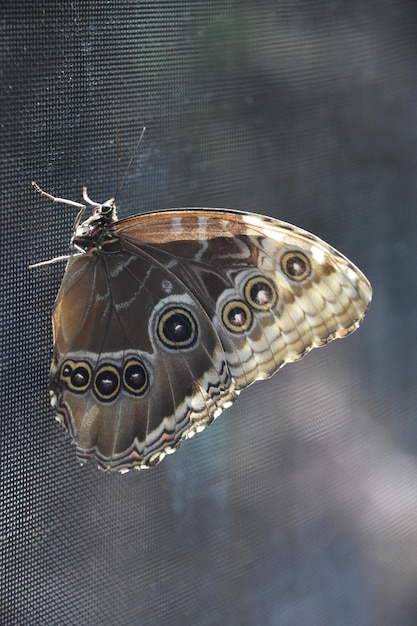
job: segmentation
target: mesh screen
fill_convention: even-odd
[[[416,13],[414,1],[204,1],[61,1],[5,2],[2,8],[2,267],[1,314],[2,539],[0,621],[3,625],[144,624],[218,625],[412,625],[417,623],[417,537],[416,314],[417,148]],[[79,468],[69,438],[53,418],[46,389],[52,341],[50,314],[64,269],[63,263],[28,271],[28,264],[67,253],[76,210],[41,199],[29,188],[32,178],[52,194],[80,201],[82,184],[98,202],[113,196],[119,181],[115,128],[121,133],[120,172],[128,172],[118,200],[119,216],[173,206],[230,207],[273,215],[311,230],[345,253],[365,271],[374,286],[374,300],[363,327],[349,339],[334,343],[244,392],[236,404],[209,428],[151,471],[121,475],[100,473],[92,463]],[[144,124],[148,128],[138,151],[134,150]]]

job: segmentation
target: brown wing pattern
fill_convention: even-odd
[[[80,460],[94,457],[101,468],[124,470],[151,466],[178,447],[182,440],[200,431],[236,399],[237,393],[257,379],[267,378],[288,362],[297,360],[313,348],[354,331],[362,320],[371,299],[371,287],[363,274],[341,254],[309,233],[285,223],[256,215],[231,211],[184,209],[135,216],[112,224],[112,246],[70,258],[53,314],[55,345],[51,374],[51,390],[58,417],[72,433]]]

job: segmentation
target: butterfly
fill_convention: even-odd
[[[114,198],[102,204],[91,201],[84,187],[84,204],[50,196],[33,183],[36,191],[50,199],[80,208],[71,241],[78,253],[63,258],[69,259],[53,311],[54,350],[50,373],[51,400],[58,420],[67,428],[76,446],[76,454],[81,463],[92,457],[101,469],[125,471],[151,467],[178,448],[181,442],[204,429],[235,401],[240,391],[259,379],[266,379],[286,364],[300,359],[312,349],[355,331],[364,316],[372,297],[371,285],[362,272],[347,258],[313,234],[282,221],[257,214],[233,210],[204,208],[171,209],[146,213],[118,220]],[[87,205],[92,206],[92,216],[81,220]]]

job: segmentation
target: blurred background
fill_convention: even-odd
[[[32,3],[3,2],[1,22],[2,111],[1,276],[2,391],[1,560],[0,621],[1,625],[154,625],[401,626],[417,624],[417,438],[416,384],[417,90],[417,9],[413,0],[381,1],[298,0],[186,1],[43,1]],[[76,211],[41,198],[29,187],[32,179],[52,194],[80,201],[83,184],[93,199],[102,202],[115,194],[118,175],[115,128],[121,136],[120,172],[129,172],[118,201],[120,217],[153,209],[185,206],[226,207],[259,212],[286,220],[319,235],[356,262],[372,282],[375,297],[363,326],[351,337],[315,351],[269,380],[255,384],[209,428],[151,471],[121,475],[100,473],[92,463],[80,468],[66,432],[54,421],[47,388],[52,345],[51,310],[64,270],[64,263],[28,271],[28,264],[67,253]],[[147,129],[139,151],[135,150],[143,125]]]

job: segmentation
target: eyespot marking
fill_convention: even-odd
[[[133,395],[140,396],[144,395],[149,387],[149,379],[147,371],[143,363],[136,359],[132,358],[127,361],[123,369],[123,385],[126,390]]]
[[[256,277],[256,276],[246,282],[244,292],[245,298],[249,305],[258,310],[269,311],[276,303],[278,296],[276,288],[272,281],[263,276]]]
[[[285,275],[292,280],[297,281],[303,280],[309,276],[311,272],[311,263],[307,255],[299,251],[291,251],[286,253],[285,253],[281,259],[281,268]]]
[[[87,391],[91,383],[92,375],[92,369],[88,362],[82,361],[77,362],[72,360],[66,360],[61,367],[60,379],[64,382],[68,389],[69,389],[75,393],[83,393]]]
[[[157,327],[157,335],[162,344],[166,347],[175,349],[180,348],[188,348],[195,344],[198,336],[198,329],[196,320],[190,312],[182,307],[174,306],[167,309],[160,315]]]
[[[94,392],[98,399],[105,401],[112,401],[119,393],[121,384],[119,370],[113,365],[109,364],[105,364],[100,366],[94,377],[94,382],[93,386]]]
[[[251,326],[253,319],[253,315],[249,307],[244,301],[238,300],[233,300],[226,303],[222,311],[222,320],[226,328],[230,331],[236,333],[242,333],[247,331]]]

